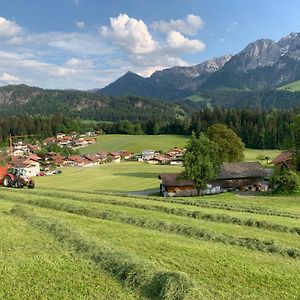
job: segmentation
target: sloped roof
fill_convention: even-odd
[[[194,181],[192,180],[186,180],[181,178],[181,174],[175,173],[168,173],[166,174],[160,174],[158,178],[162,180],[162,184],[166,185],[167,186],[192,186],[194,185]]]
[[[291,151],[286,151],[284,152],[283,152],[273,159],[271,163],[274,164],[282,163],[286,161],[291,160],[293,159],[294,153]]]
[[[243,179],[250,178],[260,178],[264,177],[268,175],[266,171],[259,162],[240,162],[238,163],[224,163],[221,165],[219,173],[217,177],[218,180]],[[181,178],[181,174],[175,173],[169,173],[167,174],[160,174],[158,178],[161,179],[163,184],[167,186],[190,186],[194,185],[193,180],[187,180]]]
[[[220,166],[220,170],[217,179],[224,179],[222,180],[231,179],[237,179],[254,178],[258,178],[267,176],[267,172],[266,171],[259,162],[239,162],[237,163],[224,163]]]

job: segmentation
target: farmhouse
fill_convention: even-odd
[[[293,151],[285,151],[280,154],[275,158],[273,159],[271,163],[275,165],[276,172],[282,170],[282,168],[290,169],[291,168],[294,166],[295,160],[294,158],[295,154]]]
[[[30,157],[28,158],[24,158],[13,156],[11,158],[11,165],[14,167],[24,168],[25,171],[27,176],[38,176],[36,175],[40,173],[40,166],[39,159],[34,159],[36,158],[31,159]]]
[[[209,190],[200,192],[209,194],[221,190],[225,191],[234,189],[255,191],[260,190],[265,190],[266,186],[262,183],[264,177],[268,176],[266,171],[259,162],[240,162],[238,163],[225,163],[221,165],[219,173],[216,179],[208,182]],[[181,174],[176,174],[162,174],[157,178],[161,179],[160,190],[163,196],[167,197],[178,196],[190,196],[197,195],[197,191],[192,180],[187,180],[182,178]]]

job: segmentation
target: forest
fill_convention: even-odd
[[[165,134],[173,134],[190,135],[193,131],[197,134],[206,130],[210,125],[218,123],[227,125],[230,128],[239,136],[248,148],[268,149],[287,149],[293,144],[292,135],[290,126],[298,112],[296,109],[288,111],[273,110],[268,112],[257,109],[228,109],[216,108],[210,109],[206,108],[193,113],[184,118],[157,118],[141,120],[135,122],[124,119],[119,120],[115,122],[99,121],[88,121],[59,114],[48,116],[23,115],[2,117],[0,120],[0,142],[2,145],[7,143],[7,139],[9,135],[22,135],[26,134],[35,135],[41,139],[55,135],[59,132],[77,131],[82,133],[88,130],[97,130],[104,134],[146,134],[150,135]]]

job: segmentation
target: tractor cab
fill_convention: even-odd
[[[16,176],[22,176],[26,177],[26,170],[23,168],[10,168],[9,170],[8,168],[8,173],[9,173]]]

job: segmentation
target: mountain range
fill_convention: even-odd
[[[83,119],[109,121],[128,120],[132,121],[160,119],[165,120],[183,119],[192,112],[201,108],[212,107],[235,108],[258,108],[264,110],[269,110],[273,108],[287,110],[300,106],[300,33],[293,33],[275,42],[268,39],[262,39],[249,44],[245,49],[235,55],[227,55],[209,60],[191,67],[175,67],[155,72],[148,78],[129,72],[104,88],[90,91],[66,90],[51,90],[23,85],[12,85],[0,87],[0,116],[20,114],[45,115],[63,113],[72,117],[79,117]]]
[[[223,91],[227,90],[234,91],[257,91],[274,89],[295,81],[300,80],[300,33],[292,33],[276,42],[269,39],[261,39],[249,44],[240,52],[234,55],[225,55],[218,58],[214,58],[197,65],[188,67],[175,67],[154,72],[150,77],[146,78],[132,72],[128,72],[112,83],[102,89],[94,91],[104,95],[124,96],[125,95],[135,95],[161,99],[166,100],[177,100],[186,98],[192,95],[202,93],[206,91]]]

